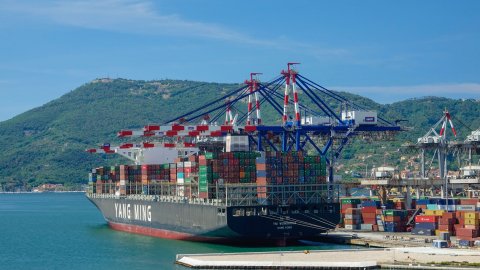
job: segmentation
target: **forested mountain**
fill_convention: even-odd
[[[91,148],[106,142],[121,142],[115,135],[120,129],[131,128],[140,128],[147,124],[160,123],[190,110],[213,99],[230,90],[240,88],[239,84],[225,84],[175,80],[145,81],[138,81],[122,79],[98,79],[84,85],[40,107],[30,110],[11,119],[0,123],[0,183],[5,188],[10,189],[16,186],[27,188],[43,183],[63,183],[67,185],[86,183],[87,174],[92,167],[115,164],[127,161],[110,156],[92,155],[85,152],[85,148]],[[464,138],[470,132],[467,127],[477,129],[480,125],[480,101],[429,97],[418,99],[412,99],[387,105],[378,104],[367,98],[347,93],[340,93],[354,102],[376,110],[387,119],[407,119],[406,125],[413,127],[413,131],[400,134],[396,143],[388,142],[384,144],[399,145],[407,140],[414,141],[425,132],[441,117],[443,109],[448,108],[454,117],[460,137]],[[344,159],[347,164],[353,164],[356,155],[378,145],[356,141],[345,152]],[[273,109],[265,107],[262,111],[263,117],[268,121],[275,121]],[[333,100],[325,99],[338,113],[340,109],[339,104],[333,104]]]

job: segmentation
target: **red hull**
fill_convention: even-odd
[[[227,240],[223,238],[207,237],[201,236],[197,236],[190,234],[168,230],[146,227],[137,225],[129,224],[118,223],[107,221],[110,227],[115,230],[127,232],[137,234],[155,237],[167,239],[184,240],[192,241],[211,242],[222,242]]]

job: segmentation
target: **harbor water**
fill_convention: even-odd
[[[161,239],[115,231],[109,228],[99,211],[86,199],[84,193],[32,193],[18,194],[0,194],[0,269],[129,269],[186,269],[174,263],[176,254],[203,253],[219,253],[240,252],[310,250],[335,249],[344,249],[350,246],[345,246],[319,243],[312,246],[269,247],[243,246],[231,246]]]

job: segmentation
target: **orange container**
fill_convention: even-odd
[[[361,209],[357,208],[347,208],[345,212],[345,214],[347,214],[356,215],[361,213]]]
[[[399,216],[385,216],[385,221],[388,222],[399,222],[401,221],[401,217]]]

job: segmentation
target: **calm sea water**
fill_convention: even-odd
[[[274,247],[246,247],[230,246],[161,239],[119,232],[109,229],[100,213],[85,197],[83,193],[44,193],[40,194],[0,194],[0,269],[72,269],[187,269],[174,264],[176,253],[199,253],[218,252],[277,251],[313,249],[329,249],[348,248],[348,246],[325,244],[316,246]]]

